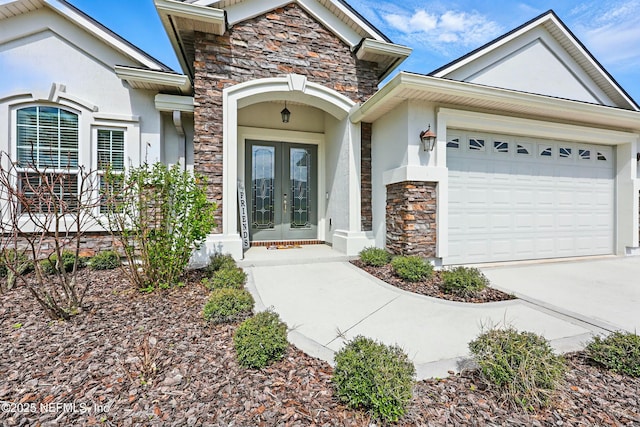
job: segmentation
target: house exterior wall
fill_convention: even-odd
[[[97,134],[99,129],[124,130],[125,146],[125,165],[138,166],[142,161],[177,163],[177,134],[170,114],[163,115],[156,110],[154,100],[156,92],[134,89],[117,77],[114,70],[114,65],[141,66],[131,59],[44,6],[39,10],[0,21],[0,68],[3,74],[0,84],[0,149],[15,158],[17,138],[16,110],[31,106],[52,106],[78,114],[79,164],[89,169],[97,169]],[[94,224],[82,240],[83,251],[96,252],[111,247],[111,238],[99,224]],[[185,123],[188,138],[192,138],[193,124]]]
[[[1,117],[10,117],[10,111],[21,105],[44,103],[62,105],[80,113],[80,144],[85,146],[93,142],[91,132],[96,126],[107,126],[126,129],[127,154],[134,165],[144,158],[150,162],[162,160],[161,135],[161,116],[155,109],[153,92],[132,90],[115,75],[112,67],[117,64],[134,65],[132,61],[86,33],[51,11],[43,9],[2,21],[2,38],[0,42],[0,67],[3,71],[3,77],[0,81],[0,109],[4,113]],[[2,120],[0,149],[9,150],[8,142],[14,143],[14,130],[11,121]],[[52,99],[52,87],[54,83],[62,86]],[[84,163],[90,165],[91,157],[85,156]]]
[[[472,62],[444,77],[457,80],[545,95],[611,106],[616,105],[594,82],[548,31],[542,28],[537,28],[524,35],[496,48],[491,53]]]
[[[355,102],[364,101],[375,92],[377,84],[376,64],[358,61],[347,46],[328,30],[315,21],[302,9],[294,3],[277,10],[237,24],[223,36],[195,33],[195,120],[194,155],[195,169],[205,175],[209,182],[209,197],[218,203],[217,220],[222,225],[223,143],[223,90],[234,85],[256,79],[274,77],[282,77],[292,73],[306,76],[309,81],[323,85],[344,95]],[[224,231],[219,227],[214,232]]]

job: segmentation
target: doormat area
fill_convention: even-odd
[[[300,245],[270,245],[272,246],[267,246],[267,250],[273,250],[292,249],[300,249],[303,247]]]
[[[278,246],[276,247],[285,246],[301,246],[312,245],[325,244],[325,242],[320,240],[277,240],[273,241],[251,241],[251,247],[265,247]]]

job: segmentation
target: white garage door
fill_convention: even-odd
[[[610,254],[614,252],[615,161],[613,148],[605,146],[519,138],[448,130],[447,163],[449,170],[449,255],[444,261],[448,264],[457,264]]]

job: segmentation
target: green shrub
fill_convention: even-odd
[[[41,270],[45,274],[51,275],[56,273],[58,270],[57,264],[59,264],[57,254],[52,254],[46,259],[40,261]],[[74,252],[66,250],[62,252],[62,260],[59,271],[62,272],[62,268],[66,272],[71,272],[73,268],[75,262],[76,256]],[[78,257],[78,261],[77,266],[78,269],[82,268],[86,266],[86,262],[85,258]]]
[[[126,175],[108,172],[104,176],[104,185],[101,196],[105,199],[103,225],[121,245],[126,262],[122,271],[133,284],[143,291],[176,286],[184,274],[194,250],[199,249],[216,224],[215,219],[216,204],[207,199],[207,184],[204,177],[187,170],[177,164],[170,166],[160,163],[146,164],[128,169]]]
[[[283,358],[288,348],[287,333],[287,328],[286,324],[282,322],[276,313],[269,311],[264,311],[257,314],[241,323],[234,335],[234,346],[240,365],[246,367],[259,369],[273,362]]]
[[[588,358],[597,364],[616,373],[636,377],[640,377],[640,336],[634,333],[617,331],[604,338],[596,336],[586,347],[586,353]]]
[[[115,251],[104,251],[100,252],[91,258],[89,262],[89,267],[94,270],[103,270],[114,269],[121,266],[121,259],[119,254]]]
[[[489,281],[483,273],[476,268],[461,267],[458,267],[442,272],[442,282],[440,286],[445,293],[454,294],[464,297],[473,296],[489,285]]]
[[[203,315],[206,320],[216,324],[219,323],[230,323],[241,319],[251,314],[254,306],[254,302],[253,298],[249,292],[245,290],[228,288],[222,288],[213,290],[203,310]]]
[[[482,376],[488,383],[496,386],[498,391],[509,401],[528,409],[545,406],[549,403],[551,395],[560,385],[566,370],[566,366],[563,358],[554,354],[548,342],[541,336],[528,332],[519,332],[512,328],[505,329],[491,329],[469,343],[469,348],[480,368]]]
[[[392,267],[396,275],[405,280],[412,282],[417,282],[429,278],[433,273],[433,266],[428,262],[417,256],[398,256],[391,261]]]
[[[222,269],[236,267],[236,263],[233,257],[229,254],[223,254],[217,253],[210,257],[210,262],[205,269],[205,272],[208,277],[210,277],[218,271]]]
[[[228,267],[216,271],[211,278],[204,278],[201,283],[210,290],[224,288],[229,288],[242,289],[247,279],[247,275],[241,268],[235,267]]]
[[[339,351],[335,355],[335,367],[332,380],[335,385],[338,398],[350,406],[356,408],[361,406],[369,410],[373,416],[388,422],[395,422],[405,414],[407,404],[411,401],[414,381],[415,369],[413,364],[398,346],[388,346],[365,337],[358,336],[348,343]]]
[[[380,267],[385,265],[389,263],[391,258],[390,254],[386,250],[379,248],[373,247],[369,247],[362,250],[359,254],[360,259],[364,264],[369,266]]]

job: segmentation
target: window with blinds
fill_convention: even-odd
[[[118,203],[118,192],[122,190],[122,182],[121,175],[124,170],[124,130],[118,130],[98,129],[97,134],[97,166],[100,176],[100,194],[101,200],[100,209],[100,213],[106,213],[114,209]],[[111,175],[112,179],[107,181],[105,174],[108,170]]]
[[[48,106],[35,106],[16,110],[17,122],[17,158],[19,170],[19,182],[27,203],[39,211],[45,211],[53,208],[53,204],[65,203],[71,207],[77,204],[78,187],[77,176],[79,146],[78,139],[78,116],[73,113],[59,108]]]

